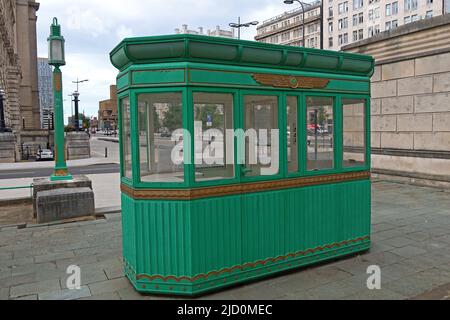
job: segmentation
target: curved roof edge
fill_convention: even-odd
[[[307,48],[268,44],[257,42],[216,37],[182,34],[184,35],[175,35],[129,38],[124,39],[110,54],[111,63],[121,71],[133,64],[146,64],[166,62],[187,61],[247,66],[268,67],[279,69],[287,69],[301,71],[315,71],[364,76],[370,77],[374,70],[374,59],[370,56],[357,54]]]

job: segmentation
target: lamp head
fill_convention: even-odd
[[[294,1],[292,0],[284,0],[284,3],[287,4],[293,4]]]
[[[58,23],[57,17],[55,17],[51,26],[50,27],[50,35],[47,40],[48,41],[49,49],[48,56],[49,54],[49,64],[56,67],[60,66],[65,65],[65,52],[64,47],[65,41],[61,34],[61,27]]]

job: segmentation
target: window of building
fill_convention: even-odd
[[[391,21],[389,21],[385,23],[385,29],[386,31],[391,29]]]
[[[372,9],[370,9],[368,13],[368,17],[369,21],[373,21],[374,19],[374,10]]]
[[[333,31],[333,22],[329,22],[328,25],[328,29],[329,33],[332,33]]]
[[[418,6],[418,0],[404,0],[404,8],[405,12],[416,10],[417,10]]]
[[[391,4],[387,4],[385,8],[385,14],[386,16],[390,16],[391,14]]]
[[[227,136],[227,130],[234,130],[233,119],[233,94],[205,93],[194,93],[193,97],[194,101],[194,149],[195,177],[196,181],[207,181],[217,179],[227,179],[234,178],[234,137]]]
[[[356,30],[352,32],[353,38],[352,42],[353,41],[354,42],[358,41],[358,33]]]
[[[138,117],[139,139],[140,169],[141,182],[182,182],[184,179],[184,170],[182,108],[182,92],[178,93],[160,93],[138,94]]]
[[[347,44],[348,42],[348,33],[344,33],[343,36],[343,44]]]
[[[363,7],[363,0],[353,0],[353,10],[355,10]]]
[[[359,40],[362,40],[364,38],[363,33],[363,29],[360,29],[358,30]]]
[[[432,18],[433,16],[433,12],[434,11],[430,10],[426,12],[425,18]]]
[[[391,27],[393,29],[397,27],[398,27],[398,20],[392,20]]]
[[[343,43],[343,35],[341,34],[339,35],[338,36],[338,45],[342,45]]]
[[[411,22],[411,17],[410,16],[406,16],[405,18],[404,16],[404,24],[407,24]]]
[[[295,38],[299,38],[301,35],[301,29],[299,28],[297,28],[293,30],[293,37]]]
[[[364,21],[364,13],[362,12],[358,14],[358,20],[359,24],[362,24]]]
[[[433,0],[426,0],[426,4],[429,5],[429,4],[433,4]]]
[[[329,48],[332,48],[334,44],[333,43],[333,37],[329,37],[328,41],[330,42],[328,44]]]
[[[281,39],[282,41],[286,41],[290,39],[290,32],[286,32],[281,35]]]
[[[298,98],[293,96],[288,96],[286,100],[287,104],[286,106],[287,116],[287,149],[288,171],[290,173],[298,171],[298,111]]]
[[[375,25],[374,30],[374,34],[376,34],[380,33],[380,26],[379,25]]]
[[[393,2],[392,5],[392,15],[394,15],[398,14],[398,2],[396,1],[397,2]]]
[[[334,102],[332,97],[307,97],[307,112],[306,116],[307,122],[307,171],[316,171],[326,169],[332,169],[334,166],[334,158],[333,119],[333,106]]]
[[[351,167],[364,166],[366,163],[366,152],[365,145],[366,147],[365,118],[365,99],[346,99],[342,99],[343,125],[343,159],[342,163],[345,168]]]
[[[272,134],[279,132],[278,119],[278,96],[252,95],[248,95],[244,97],[245,111],[245,132],[254,132],[253,136],[247,134],[245,145],[245,164],[247,177],[265,175],[265,176],[278,174],[279,170],[279,161],[278,157],[280,152],[277,149],[278,143],[272,144]],[[276,170],[271,169],[276,168]]]
[[[353,14],[353,26],[356,26],[358,23],[358,17],[356,13],[354,16]]]
[[[411,16],[411,22],[418,21],[419,19],[418,15],[416,14],[415,14]]]
[[[348,18],[347,17],[343,19],[343,27],[344,29],[348,28]]]
[[[131,139],[131,124],[130,103],[129,98],[125,98],[121,100],[121,116],[122,120],[121,127],[122,151],[123,165],[123,176],[129,179],[132,179],[132,162]]]
[[[374,31],[373,26],[369,26],[368,31],[368,37],[372,37],[374,35]]]
[[[333,8],[331,7],[329,7],[329,17],[333,17]]]
[[[380,8],[378,7],[379,8],[375,8],[374,11],[374,19],[376,19],[380,18]]]

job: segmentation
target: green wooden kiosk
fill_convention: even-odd
[[[123,252],[126,275],[140,293],[193,295],[274,274],[283,271],[367,250],[370,246],[371,204],[370,162],[370,79],[374,69],[373,57],[363,55],[193,35],[172,35],[124,39],[110,54],[111,62],[120,72],[117,78],[119,107],[123,240]]]

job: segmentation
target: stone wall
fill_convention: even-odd
[[[371,122],[372,162],[374,172],[384,176],[397,176],[406,181],[430,185],[443,185],[450,186],[450,36],[450,14],[401,27],[393,32],[387,32],[368,40],[345,47],[345,51],[355,52],[373,55],[376,61],[375,73],[372,78]]]

